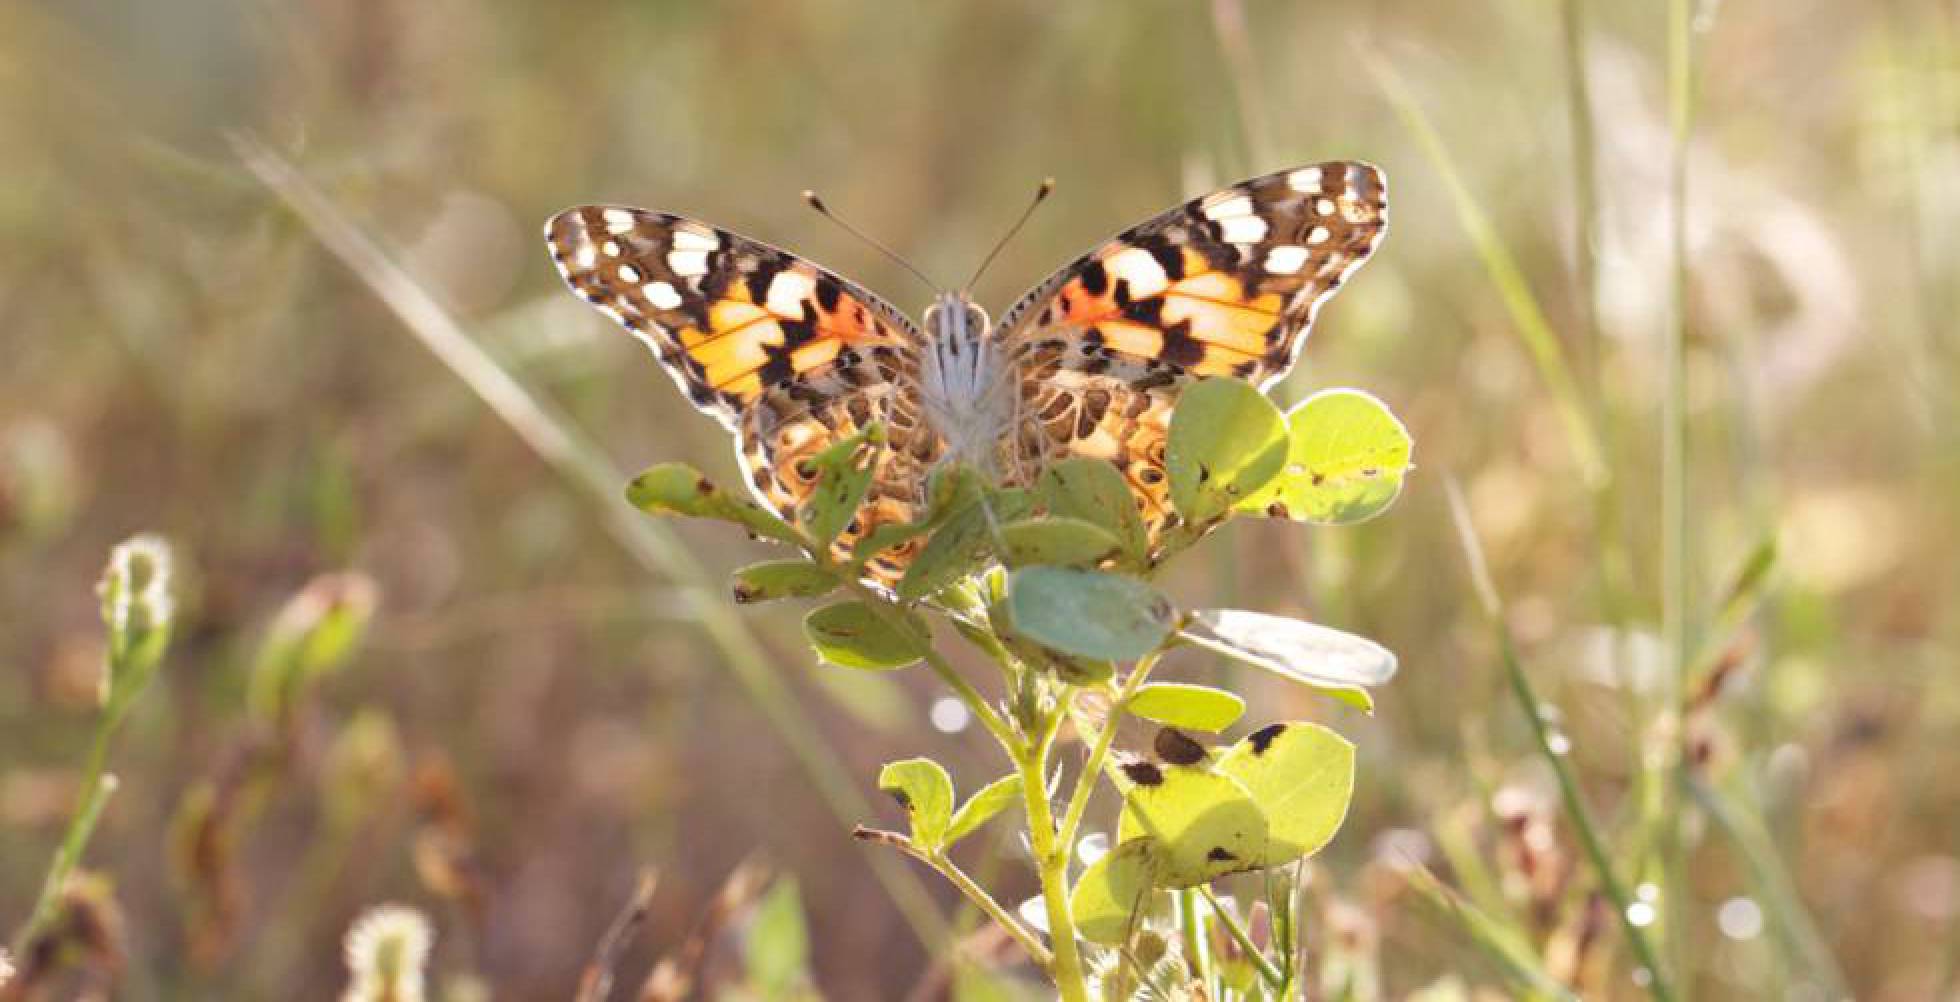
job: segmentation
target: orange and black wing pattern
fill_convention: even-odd
[[[1386,229],[1386,183],[1379,169],[1360,162],[1329,162],[1264,175],[1201,197],[1124,232],[1036,288],[1001,319],[1001,336],[1019,375],[1022,419],[1014,446],[1019,469],[1035,470],[1073,454],[1115,462],[1129,481],[1154,531],[1169,517],[1163,450],[1178,389],[1190,379],[1215,375],[1240,377],[1263,387],[1291,370],[1318,308],[1374,251]]]
[[[806,459],[876,420],[886,426],[891,439],[859,520],[838,542],[841,550],[879,523],[908,520],[924,478],[919,466],[936,458],[935,441],[919,420],[915,392],[919,335],[902,314],[866,291],[789,252],[682,217],[623,206],[572,207],[547,221],[545,235],[555,262],[572,291],[648,345],[691,402],[736,434],[739,458],[759,499],[792,520],[814,486]]]

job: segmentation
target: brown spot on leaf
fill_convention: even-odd
[[[1274,741],[1286,728],[1286,724],[1273,724],[1252,733],[1248,738],[1256,755],[1263,755]]]
[[[1203,761],[1207,753],[1203,745],[1175,728],[1166,727],[1159,730],[1154,741],[1154,748],[1158,756],[1166,763],[1178,766],[1191,766]]]

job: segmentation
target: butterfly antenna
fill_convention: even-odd
[[[1054,191],[1055,181],[1050,177],[1043,180],[1032,200],[1019,218],[1007,232],[1001,237],[982,261],[966,284],[966,288],[971,288],[984,273],[1000,252],[1023,227],[1036,209]]]
[[[805,190],[801,195],[813,210],[879,252],[917,278],[930,289],[936,292],[941,288],[912,264],[885,245],[854,227],[833,213],[813,190]]]

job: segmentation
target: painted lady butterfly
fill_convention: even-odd
[[[880,524],[909,521],[923,506],[927,476],[939,463],[966,462],[1009,484],[1026,484],[1048,464],[1073,455],[1107,459],[1125,475],[1154,540],[1169,519],[1164,453],[1168,420],[1182,386],[1194,378],[1227,374],[1265,387],[1292,368],[1318,307],[1374,252],[1386,226],[1385,178],[1372,164],[1337,161],[1272,173],[1208,194],[1125,231],[1037,286],[993,324],[964,290],[943,292],[924,310],[924,334],[892,306],[864,289],[785,251],[689,219],[627,207],[579,206],[553,216],[544,230],[554,260],[572,290],[647,344],[693,403],[732,431],[754,492],[767,506],[792,520],[815,485],[805,459],[872,422],[883,422],[889,442],[859,515],[836,542],[840,554]],[[917,540],[878,554],[867,568],[879,580],[895,580],[913,556]]]

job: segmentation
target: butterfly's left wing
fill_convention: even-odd
[[[1129,481],[1154,536],[1169,515],[1164,455],[1169,417],[1183,383],[1211,375],[1235,376],[1265,387],[1293,366],[1318,307],[1372,254],[1386,228],[1386,179],[1372,164],[1341,161],[1294,168],[1245,181],[1189,202],[1124,232],[1039,285],[1001,318],[1000,337],[1020,379],[1021,425],[1013,447],[1020,471],[1036,470],[1067,456],[1089,456],[1114,461]]]
[[[875,421],[886,427],[891,448],[882,450],[866,502],[835,544],[840,556],[880,523],[910,521],[923,484],[922,465],[936,457],[939,443],[919,419],[916,400],[918,334],[904,316],[871,293],[791,253],[684,217],[623,206],[587,205],[559,212],[544,229],[555,262],[572,291],[647,344],[692,403],[735,434],[739,459],[757,498],[792,521],[816,487],[808,459]],[[887,553],[871,571],[888,578],[906,555]]]

